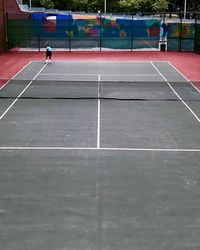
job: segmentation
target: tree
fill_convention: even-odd
[[[192,0],[188,0],[187,3],[188,6],[187,7],[188,11],[200,11],[200,0],[194,0],[196,1]]]
[[[69,1],[63,0],[56,0],[55,3],[56,8],[62,10],[80,11],[88,12],[89,11],[96,11],[102,7],[100,2],[98,1],[100,0],[67,0]]]
[[[50,0],[40,0],[41,7],[42,6],[45,8],[49,9],[53,9],[55,6],[54,2],[53,2]]]
[[[72,6],[73,0],[54,0],[55,5],[55,9],[56,8],[60,10],[71,10],[72,8]]]
[[[165,12],[168,8],[169,4],[167,0],[157,0],[157,1],[153,3],[153,9],[158,12]]]
[[[32,7],[41,7],[40,0],[31,0],[31,3]],[[30,3],[30,1],[28,0],[23,0],[23,4],[25,4],[29,5]]]
[[[167,11],[175,12],[184,10],[184,0],[107,0],[107,12],[116,13],[125,12],[123,13],[139,12],[137,11],[143,12],[162,11],[160,12]],[[96,12],[99,10],[104,11],[104,0],[31,0],[33,7],[39,7],[43,6],[46,8],[53,8],[55,3],[55,8],[62,10],[80,11],[91,12]],[[200,0],[187,0],[187,11],[200,11]],[[29,5],[29,0],[23,0],[23,3]]]
[[[139,8],[139,1],[141,0],[119,0],[118,5],[119,3],[120,9],[121,11],[129,13],[137,11]]]
[[[142,12],[153,12],[154,8],[153,9],[153,5],[155,1],[156,0],[139,0],[139,11]]]

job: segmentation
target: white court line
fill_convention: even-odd
[[[49,75],[54,76],[52,75],[58,76],[62,75],[63,76],[67,75],[65,76],[72,76],[70,75],[75,76],[73,75],[77,76],[75,75],[82,76],[96,76],[99,74],[83,74],[73,73],[75,74],[69,73],[59,73],[61,74],[57,73],[43,73],[39,75]]]
[[[56,150],[90,150],[99,151],[97,150],[106,151],[135,151],[160,152],[200,152],[200,149],[184,148],[144,148],[112,148],[104,147],[100,148],[96,147],[19,147],[11,147],[3,146],[5,147],[0,147],[0,150],[25,150]]]
[[[55,64],[56,63],[69,64],[73,64],[71,63],[76,64],[74,63],[78,64],[85,63],[91,64],[96,63],[105,63],[103,64],[112,63],[113,64],[117,63],[115,64],[128,63],[149,63],[152,61],[136,60],[138,61],[134,60],[135,61],[131,60],[124,60],[116,61],[112,60],[108,61],[106,59],[106,61],[102,59],[103,60],[98,60],[94,61],[96,60],[86,61],[82,60],[80,61],[72,61],[74,60],[66,61],[58,61],[60,60],[56,61],[51,61]],[[152,62],[169,62],[165,60],[160,60],[156,61],[156,60]],[[39,63],[43,62],[44,61],[32,60],[32,62]]]
[[[17,97],[5,111],[0,117],[0,120],[7,114],[12,107],[19,99],[22,95],[32,83],[40,73],[46,66],[48,64],[45,64],[36,75],[29,83],[22,91]]]
[[[18,72],[10,79],[4,84],[0,87],[0,91],[1,90],[12,80],[20,73],[30,64],[33,62],[31,61],[28,63]]]
[[[151,62],[153,67],[156,69],[166,82],[171,89],[179,99],[187,108],[193,115],[200,124],[200,119],[195,113],[187,104],[184,100],[183,102],[183,100],[171,85],[168,81],[163,75],[157,68],[154,64],[155,63]]]
[[[101,109],[100,104],[100,84],[101,78],[100,80],[100,75],[98,75],[98,111],[97,126],[97,147],[99,150],[100,146],[100,118],[101,120],[100,115],[100,107]]]
[[[53,75],[57,76],[61,76],[59,75],[66,76],[75,76],[73,75],[78,76],[76,75],[81,76],[97,76],[100,74],[81,74],[61,73],[62,74],[54,73],[42,73],[39,75],[45,75],[49,76],[47,75],[55,76]],[[101,74],[101,76],[124,76],[122,77],[126,76],[130,76],[128,77],[135,76],[157,76],[159,75],[160,77],[160,74],[129,74],[131,75],[123,74],[117,74],[113,75],[109,74],[110,75],[105,74]]]
[[[109,74],[110,75],[101,74],[101,76],[156,76],[160,74],[129,74],[131,75],[125,74],[117,74],[113,75]]]
[[[185,80],[189,83],[199,92],[200,92],[200,88],[199,90],[189,79],[186,79],[188,78],[184,76],[172,63],[168,61],[169,64],[181,75],[182,75]]]

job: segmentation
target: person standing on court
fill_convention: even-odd
[[[45,63],[50,62],[51,62],[52,53],[52,49],[50,45],[48,44],[46,48],[46,54],[45,52],[46,56],[46,60]]]

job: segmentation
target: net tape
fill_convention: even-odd
[[[0,90],[0,99],[7,98],[13,99],[17,98],[24,99],[105,99],[128,100],[168,100],[175,101],[177,100],[200,101],[200,92],[188,82],[158,82],[136,81],[132,82],[128,81],[125,82],[121,81],[84,81],[42,80],[13,80],[7,81],[2,79],[0,82],[2,83]]]

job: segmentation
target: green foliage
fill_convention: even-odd
[[[156,0],[158,1],[154,2],[153,7],[154,10],[158,12],[162,12],[167,11],[169,3],[167,0]]]
[[[40,0],[41,7],[42,6],[45,8],[49,9],[53,9],[55,6],[54,2],[53,2],[50,0]]]
[[[140,5],[139,4],[140,0],[119,0],[118,5],[119,3],[120,9],[124,12],[125,12],[129,13],[134,12],[138,10]]]
[[[184,11],[184,0],[106,0],[107,6],[107,12],[114,13],[120,13],[126,12],[124,13],[143,12],[150,12],[155,11],[159,12],[168,11],[171,5],[171,11]],[[31,0],[32,7],[40,7],[42,6],[46,8],[56,8],[60,10],[82,11],[89,12],[96,12],[99,10],[104,11],[104,0]],[[200,0],[187,0],[187,11],[200,11]],[[23,3],[29,5],[29,0],[23,0]]]
[[[40,0],[31,0],[31,3],[32,7],[41,7]],[[23,0],[23,4],[25,4],[29,5],[30,3],[30,1],[28,0]]]
[[[55,3],[55,8],[56,8],[60,10],[71,10],[72,6],[72,2],[74,1],[70,0],[66,0],[68,1],[64,0],[56,0],[54,1]]]
[[[153,10],[153,5],[155,1],[156,0],[140,0],[139,3],[139,11],[142,12],[152,12]]]

